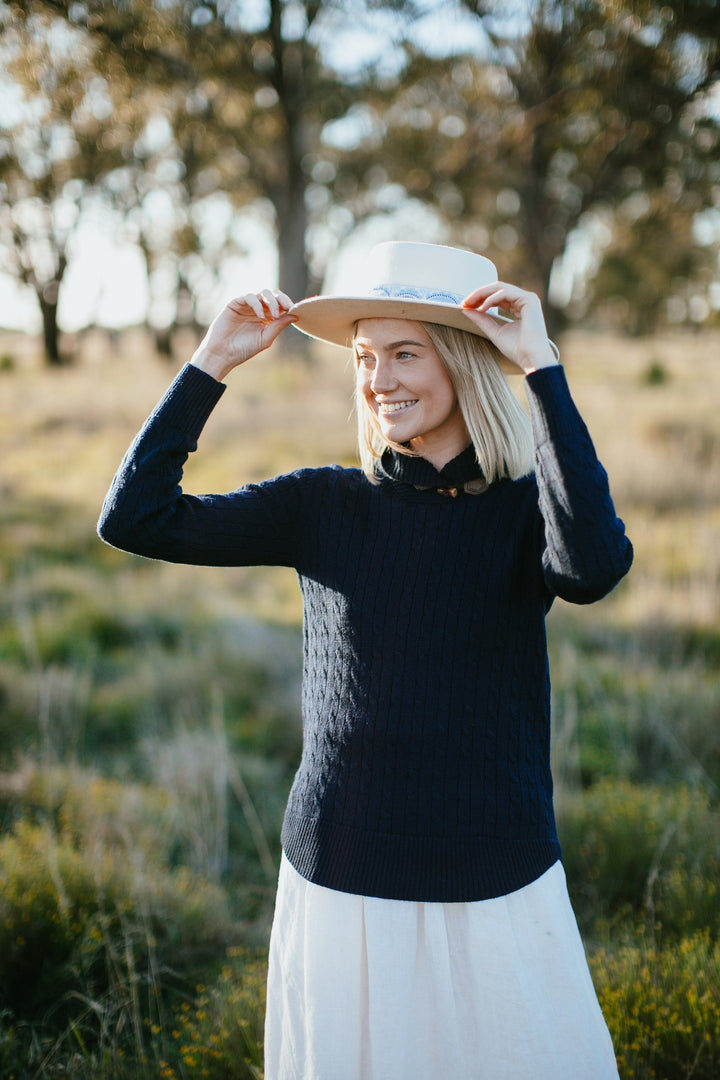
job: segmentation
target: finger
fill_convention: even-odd
[[[462,305],[467,308],[473,308],[481,312],[486,312],[493,307],[509,307],[523,300],[523,295],[521,291],[500,283],[478,290],[463,300]]]
[[[271,345],[284,329],[289,325],[297,321],[297,317],[291,313],[286,312],[266,325],[263,335],[263,339],[264,347]]]
[[[290,297],[285,293],[279,289],[274,291],[274,293],[281,307],[286,311],[293,307],[294,303]]]
[[[250,308],[259,319],[264,319],[265,313],[261,299],[257,294],[250,293],[244,295],[233,302],[233,306],[239,306],[243,305]]]
[[[269,289],[264,289],[259,295],[259,297],[264,304],[272,318],[277,319],[280,314],[280,304],[275,292]]]
[[[501,286],[501,282],[494,282],[477,288],[462,300],[461,305],[464,307],[476,307],[483,302],[485,298],[496,292]]]
[[[499,324],[495,316],[489,313],[479,311],[477,308],[465,308],[464,311],[467,318],[478,327],[485,336],[494,343],[506,324]]]

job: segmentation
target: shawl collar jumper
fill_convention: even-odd
[[[611,501],[606,476],[559,367],[534,372],[526,381],[536,444],[536,473],[519,480],[502,480],[485,487],[471,448],[438,471],[424,459],[386,452],[373,484],[360,470],[330,467],[302,470],[223,495],[189,496],[180,489],[183,464],[225,387],[189,364],[176,380],[127,453],[105,501],[98,531],[108,543],[152,558],[211,565],[279,564],[296,568],[304,601],[303,751],[286,810],[281,842],[291,863],[307,880],[337,890],[396,899],[461,902],[506,894],[534,881],[561,856],[553,810],[550,764],[550,696],[544,617],[556,595],[580,604],[597,600],[613,588],[630,566],[633,551]]]

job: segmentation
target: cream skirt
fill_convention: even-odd
[[[618,1080],[611,1040],[598,1004],[568,894],[563,867],[559,862],[533,883],[504,897],[471,903],[418,903],[357,896],[317,886],[300,877],[283,855],[271,941],[265,1043],[265,1080]]]

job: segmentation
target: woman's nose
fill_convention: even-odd
[[[371,380],[371,386],[373,393],[377,394],[387,392],[395,388],[397,380],[394,375],[392,365],[390,362],[377,359],[373,372]]]

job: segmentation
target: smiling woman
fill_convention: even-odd
[[[596,998],[568,897],[554,817],[550,763],[550,693],[544,619],[555,597],[586,604],[604,596],[628,570],[633,555],[587,431],[574,406],[536,296],[499,280],[492,262],[470,252],[424,244],[385,244],[368,258],[369,278],[353,295],[311,297],[296,304],[276,290],[246,294],[223,310],[128,452],[106,498],[99,527],[104,540],[144,556],[201,564],[280,564],[296,568],[304,603],[303,751],[287,805],[282,834],[283,854],[270,950],[264,1072],[268,1080],[376,1080],[387,1076],[429,1080],[445,1074],[461,1080],[618,1080],[613,1051]],[[362,469],[304,469],[222,495],[188,496],[181,490],[182,467],[225,388],[217,381],[269,346],[291,324],[317,338],[354,348]],[[525,375],[530,422],[508,386],[504,371]]]
[[[359,321],[354,344],[357,372],[357,396],[376,418],[378,430],[386,445],[409,445],[414,452],[428,460],[439,470],[470,444],[470,437],[461,412],[453,383],[439,355],[422,324],[392,319],[372,319]]]

